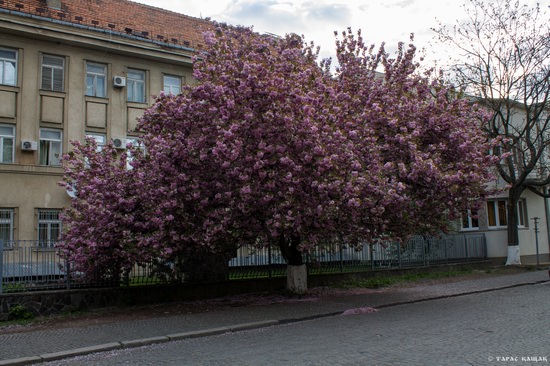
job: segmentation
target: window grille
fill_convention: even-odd
[[[59,238],[61,233],[62,225],[60,218],[60,210],[49,210],[40,209],[38,212],[38,246],[45,247],[53,247]]]
[[[7,242],[13,240],[14,226],[14,210],[10,209],[2,208],[0,211],[0,240]]]

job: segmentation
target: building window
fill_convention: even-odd
[[[130,102],[145,103],[145,71],[136,70],[128,69],[127,78],[127,100]]]
[[[181,91],[181,78],[176,76],[166,75],[164,75],[164,93],[167,94],[178,95]]]
[[[40,129],[40,140],[39,163],[40,165],[53,166],[57,166],[61,165],[62,145],[62,133],[60,130],[48,129]]]
[[[523,227],[524,227],[528,226],[526,220],[526,211],[525,202],[524,200],[520,200],[519,199],[517,208],[518,216],[518,226]]]
[[[507,205],[508,201],[505,199],[501,199],[499,200],[493,200],[487,202],[487,213],[488,225],[490,228],[503,227],[507,227]],[[518,227],[527,227],[527,219],[525,201],[519,199],[517,209],[518,223]]]
[[[4,241],[4,243],[14,240],[14,209],[0,208],[0,240]]]
[[[0,163],[13,163],[14,152],[15,128],[12,126],[4,125],[0,125]]]
[[[507,227],[507,200],[496,200],[494,201],[487,201],[487,209],[488,227]]]
[[[102,64],[90,63],[86,63],[86,95],[96,97],[106,97],[106,79],[107,69],[106,65]]]
[[[0,84],[5,85],[15,86],[17,81],[17,51],[8,49],[0,49]]]
[[[137,138],[127,138],[126,141],[127,145],[129,145],[133,147],[137,147],[137,149],[143,152],[145,152],[145,148],[141,140]],[[126,165],[127,169],[131,170],[133,168],[131,164],[134,159],[134,155],[129,150],[125,152],[127,156]]]
[[[42,55],[42,72],[41,89],[60,92],[63,92],[64,88],[64,67],[65,59],[62,57],[47,55]]]
[[[60,210],[52,210],[38,209],[38,245],[44,247],[53,247],[58,239],[61,233],[62,224],[60,217]]]
[[[478,215],[477,211],[467,210],[462,216],[462,229],[465,230],[475,230],[479,229],[479,224]]]
[[[97,148],[96,151],[101,151],[106,143],[106,136],[101,134],[90,133],[86,133],[86,137],[94,140]]]

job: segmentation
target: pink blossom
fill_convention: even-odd
[[[344,31],[335,44],[339,66],[335,76],[319,65],[316,47],[293,33],[281,39],[261,36],[244,27],[220,27],[217,31],[204,35],[209,50],[193,64],[197,84],[185,86],[179,96],[161,95],[140,121],[139,128],[147,155],[131,148],[133,169],[127,170],[125,160],[110,144],[100,154],[92,144],[75,143],[73,152],[64,159],[66,170],[63,186],[77,181],[77,197],[65,214],[67,230],[61,247],[84,271],[99,268],[114,274],[120,269],[155,258],[179,259],[198,249],[232,253],[239,245],[277,243],[284,249],[293,248],[299,253],[310,250],[319,242],[340,240],[357,246],[378,240],[382,237],[400,239],[419,232],[432,233],[447,229],[450,220],[472,205],[479,204],[487,194],[486,185],[492,178],[490,170],[495,158],[485,154],[491,147],[483,138],[477,123],[484,115],[463,100],[451,98],[452,90],[429,73],[420,73],[415,47],[399,44],[395,58],[390,57],[383,44],[378,50],[365,46],[360,32]],[[286,256],[290,264],[300,262],[301,258]]]

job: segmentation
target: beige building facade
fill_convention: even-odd
[[[140,137],[135,131],[137,120],[161,92],[178,93],[182,85],[192,82],[192,58],[202,46],[201,31],[211,26],[210,22],[127,1],[77,1],[0,1],[0,187],[0,240],[39,240],[42,245],[50,245],[58,236],[61,229],[59,212],[71,202],[68,193],[58,185],[63,173],[60,163],[61,156],[71,149],[71,141],[91,136],[101,145],[111,140],[120,144],[121,151],[129,143],[135,142]],[[173,23],[169,34],[163,30],[168,23]]]
[[[202,32],[212,28],[212,22],[124,0],[1,0],[0,8],[0,240],[38,240],[41,246],[51,246],[62,229],[59,213],[71,203],[68,193],[58,185],[63,175],[59,158],[70,149],[72,140],[82,141],[88,134],[101,144],[111,141],[119,143],[121,149],[140,138],[135,129],[137,120],[160,92],[177,93],[184,84],[192,83],[192,57],[199,54],[203,47]],[[522,262],[532,263],[536,262],[537,245],[541,261],[550,261],[549,209],[547,201],[527,191],[520,203],[520,237]],[[498,264],[505,262],[507,250],[506,196],[490,199],[477,218],[466,217],[457,231],[461,234],[483,233],[487,242],[488,256]],[[538,218],[538,234],[534,230],[534,218]]]

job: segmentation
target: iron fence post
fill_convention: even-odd
[[[466,234],[464,234],[463,237],[464,237],[464,241],[465,253],[466,261],[469,262],[469,257],[468,242]]]
[[[272,260],[271,255],[272,257],[271,248],[271,239],[269,239],[268,244],[268,278],[272,278]]]
[[[398,263],[398,268],[400,268],[402,267],[401,258],[401,242],[397,241],[399,242],[396,242],[397,247]]]
[[[4,293],[3,292],[3,249],[4,245],[3,240],[0,239],[0,294]]]
[[[423,265],[426,266],[426,239],[423,235],[422,237],[422,253]]]
[[[130,271],[128,269],[124,269],[123,273],[123,277],[122,281],[123,286],[129,287],[130,283]],[[228,278],[227,279],[228,281]]]
[[[66,287],[69,291],[71,287],[70,272],[70,264],[68,260],[66,258],[65,260],[66,278]]]
[[[448,237],[446,234],[445,239],[444,253],[445,255],[445,263],[447,264],[449,263],[448,254],[448,248],[449,242]]]
[[[340,265],[340,273],[342,273],[344,272],[343,255],[343,243],[344,242],[340,241],[339,259]]]
[[[375,268],[374,259],[374,254],[373,245],[371,244],[369,244],[369,250],[371,262],[371,268],[373,269]]]

